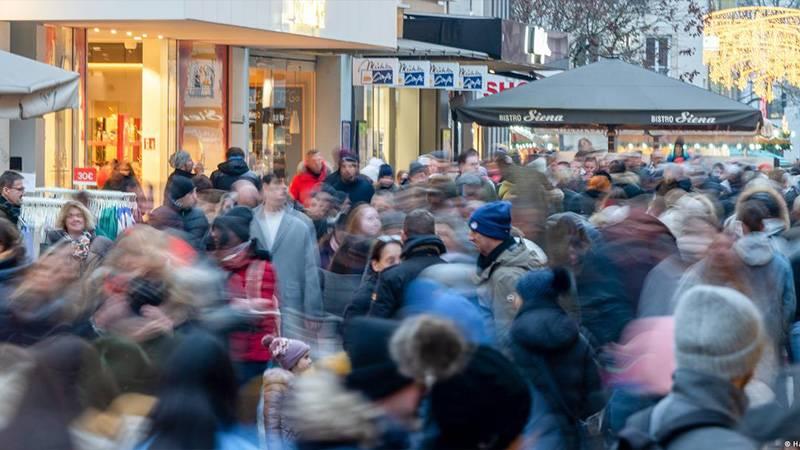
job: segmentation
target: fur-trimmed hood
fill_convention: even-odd
[[[292,383],[296,376],[291,372],[281,368],[275,367],[265,371],[263,375],[263,384],[265,389],[272,387],[287,387]]]
[[[779,218],[783,223],[784,227],[783,230],[788,230],[791,226],[790,221],[789,210],[782,195],[770,186],[768,182],[760,183],[752,183],[741,193],[737,201],[735,209],[735,216],[738,217],[742,207],[743,203],[751,199],[755,194],[764,193],[768,194],[779,206],[780,210]]]
[[[627,171],[622,173],[614,173],[610,174],[612,181],[614,185],[640,185],[640,177],[634,172]]]
[[[286,403],[286,412],[287,418],[301,442],[353,443],[370,449],[380,440],[381,434],[379,423],[385,413],[361,394],[346,388],[341,378],[330,372],[323,370],[296,378],[294,388]]]

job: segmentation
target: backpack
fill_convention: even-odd
[[[678,417],[653,435],[637,427],[628,426],[619,432],[618,441],[615,447],[616,450],[653,450],[666,449],[673,440],[695,429],[710,427],[732,428],[736,425],[733,419],[726,415],[712,410],[700,410]],[[645,423],[650,424],[654,407],[650,407]]]

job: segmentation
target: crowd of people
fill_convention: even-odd
[[[24,185],[18,172],[0,174],[0,447],[8,449],[453,449],[754,449],[798,441],[798,379],[792,367],[800,358],[800,321],[795,288],[800,271],[800,167],[784,169],[738,161],[710,161],[677,149],[669,155],[613,154],[582,147],[578,154],[540,153],[525,161],[501,148],[485,161],[472,148],[454,156],[437,150],[401,169],[343,148],[330,164],[319,151],[308,151],[295,173],[251,171],[240,148],[230,148],[218,169],[207,178],[185,151],[175,152],[162,206],[143,210],[141,222],[111,239],[95,234],[96,219],[80,198],[65,203],[37,258],[26,251],[19,230]],[[144,194],[130,164],[119,163],[103,187]]]

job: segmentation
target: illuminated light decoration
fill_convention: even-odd
[[[785,82],[795,86],[800,86],[800,17],[800,9],[772,7],[744,7],[726,9],[709,14],[705,19],[703,60],[709,67],[709,76],[711,80],[727,88],[737,88],[742,91],[752,82],[754,93],[768,101],[772,101],[774,97],[773,88],[775,84]]]

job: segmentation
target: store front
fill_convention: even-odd
[[[266,171],[283,169],[289,176],[293,175],[305,152],[315,147],[316,67],[315,60],[285,59],[251,54],[249,64],[249,87],[248,104],[250,148],[251,161],[259,169]]]

